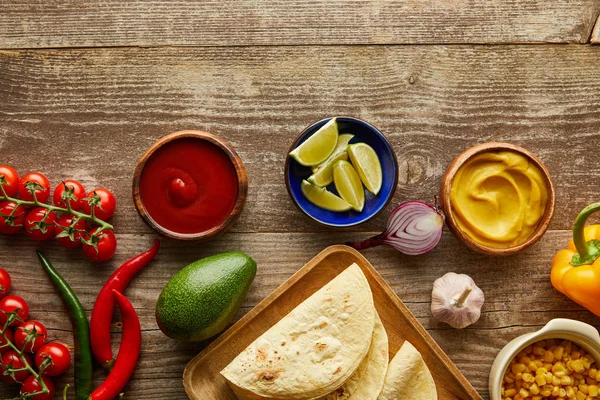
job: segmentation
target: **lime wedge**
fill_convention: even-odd
[[[335,187],[342,199],[349,203],[355,211],[361,212],[364,206],[365,196],[364,189],[359,176],[351,164],[347,161],[337,161],[333,167],[333,175]]]
[[[338,141],[338,128],[336,119],[334,117],[299,146],[288,154],[303,166],[312,166],[320,164],[324,161],[333,153]]]
[[[381,164],[377,155],[373,148],[364,143],[357,143],[348,146],[348,153],[351,161],[366,188],[375,195],[379,194],[382,184],[382,169]]]
[[[313,173],[316,173],[319,169],[323,168],[328,165],[332,167],[335,162],[331,161],[341,153],[347,153],[347,148],[349,143],[355,135],[345,133],[339,135],[337,144],[332,154],[322,163],[318,165],[311,167]]]
[[[310,183],[319,187],[325,187],[333,182],[333,166],[337,161],[344,160],[344,161],[348,159],[348,155],[346,151],[338,154],[334,157],[329,159],[317,171],[307,179]]]
[[[304,179],[301,184],[301,189],[305,197],[313,204],[319,207],[330,211],[339,212],[347,211],[351,209],[351,205],[341,198],[335,195],[324,188],[321,188],[311,184]]]

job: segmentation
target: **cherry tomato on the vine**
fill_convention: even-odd
[[[29,313],[29,306],[27,302],[22,298],[18,296],[14,295],[9,295],[0,299],[0,326],[4,326],[8,318],[8,314],[18,309],[17,314],[21,320],[15,319],[9,326],[16,326],[27,320]]]
[[[3,184],[4,190],[9,197],[14,197],[17,193],[18,190],[19,176],[16,170],[9,166],[2,165],[0,168],[0,185]],[[0,191],[0,197],[4,194]]]
[[[84,239],[95,243],[96,247],[92,244],[85,243],[83,246],[84,253],[91,261],[102,262],[109,260],[115,253],[117,245],[116,236],[112,231],[108,230],[101,231],[96,239],[91,236],[98,231],[98,227],[88,233],[84,234]]]
[[[71,357],[69,349],[64,344],[57,342],[51,342],[44,345],[37,353],[34,362],[39,371],[41,365],[46,358],[50,358],[51,361],[42,373],[49,376],[58,376],[64,374],[69,369]]]
[[[92,207],[91,203],[95,203],[94,208],[95,216],[101,220],[105,221],[111,218],[116,208],[116,201],[114,196],[108,189],[102,188],[98,188],[88,194],[83,201],[83,207],[86,214],[91,214]]]
[[[5,370],[7,369],[3,366],[7,366],[15,369],[24,368],[25,364],[17,352],[13,350],[11,350],[2,354],[0,360],[2,365],[0,365],[0,378],[5,382],[15,384],[13,383],[22,382],[30,375],[29,371],[25,370],[19,371],[14,373],[16,380],[9,375],[4,375]],[[23,356],[26,360],[29,365],[31,365],[31,359],[27,354],[23,354]]]
[[[0,354],[2,354],[10,350],[12,350],[13,349],[9,346],[7,341],[5,341],[4,337],[0,335]],[[4,333],[9,342],[13,342],[13,333],[11,329],[7,329]]]
[[[1,298],[7,295],[10,291],[12,282],[9,273],[5,270],[1,268],[0,269],[0,298]]]
[[[42,391],[42,387],[41,385],[35,376],[31,375],[24,380],[20,390],[20,395],[36,393]],[[55,391],[55,387],[54,383],[51,378],[42,375],[42,379],[45,385],[48,390],[48,394],[40,394],[26,398],[33,400],[52,400]]]
[[[20,349],[34,354],[37,351],[46,343],[47,337],[47,329],[41,322],[33,320],[27,320],[19,325],[15,330],[14,335],[14,344]]]
[[[75,180],[63,180],[56,188],[53,195],[53,201],[56,206],[64,208],[67,208],[67,201],[63,199],[63,195],[67,197],[72,210],[79,211],[83,208],[83,203],[81,199],[86,195],[84,187],[81,183]]]
[[[21,178],[19,182],[18,188],[18,192],[20,199],[28,201],[32,201],[34,200],[33,196],[30,191],[26,186],[28,182],[32,182],[36,183],[42,187],[42,188],[35,190],[35,194],[37,199],[40,203],[46,203],[49,197],[50,193],[50,184],[46,176],[40,173],[36,172],[30,172]]]
[[[81,246],[81,237],[86,228],[86,224],[84,220],[78,220],[72,228],[71,224],[73,220],[73,216],[64,216],[58,220],[56,228],[56,238],[58,242],[62,247],[69,248],[76,248]]]
[[[7,234],[14,234],[18,232],[23,229],[24,225],[26,211],[24,207],[19,205],[18,207],[15,202],[9,201],[4,201],[0,203],[0,233]]]
[[[28,236],[34,240],[39,241],[45,241],[55,237],[56,226],[57,218],[55,213],[42,207],[36,207],[27,213],[25,220],[25,230]]]

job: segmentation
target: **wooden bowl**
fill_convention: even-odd
[[[239,216],[242,210],[246,200],[248,185],[246,170],[240,157],[229,143],[222,138],[206,132],[195,130],[184,130],[172,133],[165,136],[154,143],[139,160],[134,174],[133,183],[133,199],[136,206],[137,210],[144,222],[157,232],[168,237],[181,240],[207,240],[216,236],[226,231],[235,221]],[[235,168],[238,185],[238,190],[237,199],[233,209],[227,219],[217,226],[205,231],[190,234],[175,232],[160,225],[149,215],[141,199],[139,186],[141,174],[148,159],[160,148],[164,145],[175,140],[183,138],[192,138],[207,141],[221,149],[228,157]]]
[[[554,212],[556,199],[555,187],[548,170],[541,160],[532,153],[521,147],[509,143],[493,142],[489,142],[469,148],[454,159],[447,169],[442,179],[440,196],[441,200],[441,205],[446,216],[447,225],[454,234],[465,244],[474,251],[488,255],[505,256],[514,254],[522,251],[530,247],[542,237],[546,231],[552,219]],[[483,152],[498,151],[512,151],[524,155],[532,161],[542,173],[548,190],[548,198],[545,211],[535,230],[526,241],[518,245],[507,248],[495,248],[483,245],[475,241],[458,226],[451,204],[450,195],[451,188],[454,177],[459,168],[468,160],[472,157]]]

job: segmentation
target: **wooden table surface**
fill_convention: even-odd
[[[0,164],[11,164],[22,174],[35,169],[47,174],[54,187],[62,179],[77,178],[89,189],[105,185],[116,193],[118,209],[113,221],[120,245],[112,262],[96,265],[86,260],[80,252],[63,249],[52,243],[38,245],[22,235],[0,238],[0,265],[12,274],[15,292],[31,302],[31,315],[49,325],[50,337],[72,344],[71,327],[61,303],[35,258],[34,249],[42,248],[69,281],[89,312],[102,283],[123,261],[147,248],[156,235],[138,217],[131,198],[131,180],[136,161],[157,138],[180,129],[202,129],[224,137],[236,147],[248,170],[249,188],[245,211],[229,233],[208,243],[186,243],[164,239],[158,259],[135,279],[127,293],[141,316],[144,346],[138,369],[126,390],[130,399],[186,399],[181,377],[185,364],[207,344],[180,344],[162,335],[154,318],[155,301],[165,283],[180,268],[201,257],[237,248],[257,259],[259,272],[238,317],[244,314],[327,245],[368,236],[384,228],[387,213],[352,231],[338,233],[310,223],[291,203],[283,181],[283,165],[288,145],[305,126],[328,115],[353,115],[374,124],[389,138],[399,158],[400,178],[393,204],[412,199],[431,201],[438,192],[441,175],[454,156],[474,144],[495,140],[509,141],[531,150],[546,163],[557,185],[557,208],[551,227],[539,243],[520,255],[498,259],[472,253],[445,230],[440,246],[427,255],[407,258],[388,248],[374,248],[363,252],[484,398],[488,398],[487,382],[490,366],[499,349],[516,336],[538,329],[555,317],[575,318],[600,328],[600,319],[559,294],[548,282],[552,255],[567,244],[573,220],[583,206],[600,199],[600,48],[590,44],[600,43],[600,0],[179,0],[107,0],[95,3],[75,0],[3,0],[0,5]],[[470,274],[484,291],[487,299],[480,322],[458,331],[433,319],[429,310],[433,280],[450,271]],[[0,398],[15,397],[17,390],[0,384]],[[116,318],[114,344],[116,350],[121,336]],[[104,376],[99,367],[95,375],[98,383]],[[58,386],[72,380],[72,371]]]

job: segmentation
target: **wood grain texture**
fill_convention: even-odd
[[[600,143],[598,94],[600,90],[600,53],[595,46],[368,46],[212,48],[172,49],[101,49],[58,51],[0,51],[0,161],[15,165],[20,172],[39,169],[47,173],[53,185],[65,178],[76,177],[88,188],[105,186],[115,191],[119,207],[113,223],[121,233],[150,233],[150,229],[141,224],[131,200],[131,179],[137,160],[157,138],[180,129],[200,129],[222,136],[236,148],[248,170],[249,188],[245,210],[231,230],[238,232],[298,232],[323,230],[296,211],[284,187],[283,166],[288,146],[305,126],[328,115],[353,115],[373,124],[388,137],[400,161],[399,186],[392,204],[411,199],[432,201],[446,167],[456,155],[474,144],[495,140],[512,142],[533,152],[548,166],[557,187],[557,210],[550,229],[570,229],[579,209],[597,199],[600,175],[597,153]],[[359,229],[375,231],[384,227],[386,218],[384,213]]]
[[[179,1],[157,0],[108,0],[100,2],[86,2],[79,0],[62,0],[49,2],[42,0],[4,0],[0,6],[0,47],[5,48],[40,48],[118,46],[172,46],[176,45],[215,46],[329,44],[504,43],[552,42],[557,43],[584,43],[588,41],[600,4],[600,0],[506,0],[500,1],[478,0],[285,0],[195,0]]]
[[[501,347],[518,335],[539,329],[552,318],[573,318],[589,323],[600,329],[600,319],[577,305],[553,289],[549,281],[550,262],[554,253],[565,246],[570,236],[568,231],[549,231],[537,244],[520,255],[501,258],[494,258],[473,253],[458,242],[454,236],[446,231],[440,244],[432,253],[418,257],[403,256],[388,247],[367,250],[363,253],[483,397],[487,398],[487,380],[492,361]],[[258,273],[238,318],[247,312],[325,247],[352,239],[369,236],[370,232],[358,233],[329,232],[325,233],[270,233],[226,234],[219,239],[196,246],[173,240],[163,240],[161,250],[155,261],[134,280],[126,293],[138,311],[143,329],[143,349],[139,366],[127,391],[137,398],[155,399],[168,392],[172,399],[186,399],[181,378],[186,363],[207,344],[182,344],[167,338],[158,329],[154,316],[155,301],[167,280],[182,267],[199,258],[228,250],[239,249],[252,256],[258,262]],[[51,244],[38,245],[24,238],[0,236],[0,265],[12,273],[16,294],[26,297],[31,304],[32,316],[40,319],[50,327],[50,337],[72,344],[71,328],[58,296],[43,273],[34,252],[37,247],[43,250],[80,297],[84,307],[90,312],[97,292],[114,269],[129,257],[142,251],[151,245],[153,235],[119,234],[117,254],[111,263],[96,265],[86,260],[80,252],[63,249]],[[487,299],[480,322],[463,330],[456,330],[436,321],[430,314],[431,291],[434,280],[450,271],[469,274],[484,291]],[[15,392],[0,384],[0,398],[9,398]],[[113,343],[116,351],[120,337],[116,322]],[[96,368],[96,383],[104,377],[101,368]]]

